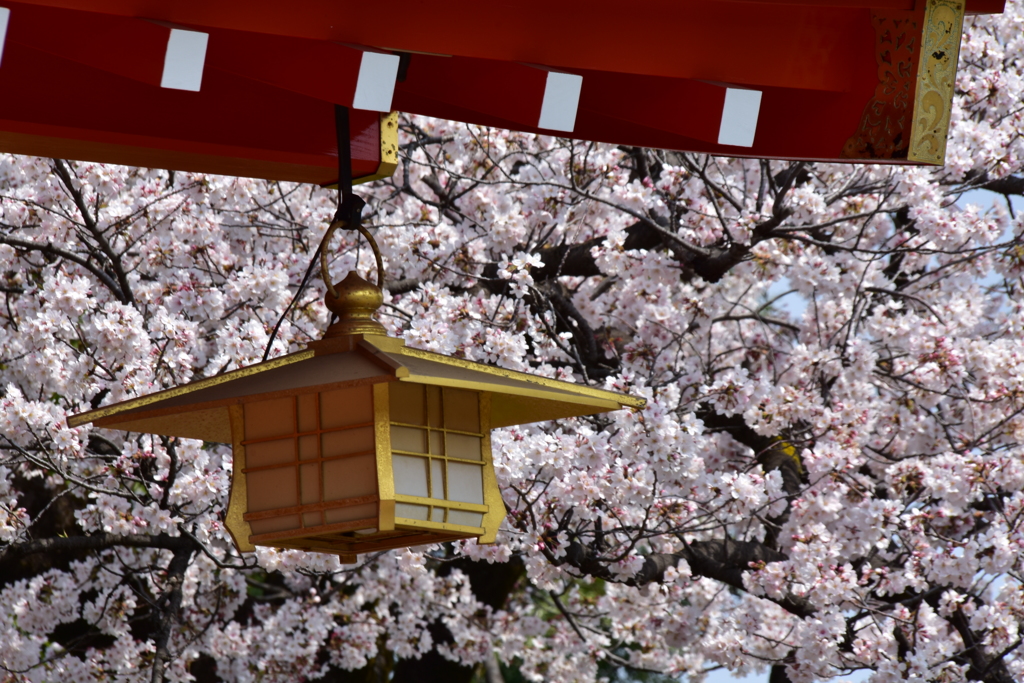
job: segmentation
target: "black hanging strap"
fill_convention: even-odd
[[[349,116],[348,108],[340,105],[335,105],[335,116],[338,151],[338,207],[333,222],[342,221],[346,229],[358,230],[361,224],[361,212],[366,203],[352,192],[352,173]],[[295,294],[279,318],[270,335],[263,356],[263,362],[267,361],[274,341],[283,322],[292,308],[301,296],[320,258],[320,252],[325,246],[321,243],[314,255]]]
[[[356,230],[361,223],[361,213],[365,203],[359,196],[354,194],[352,190],[353,181],[352,176],[351,144],[349,118],[349,111],[346,106],[335,104],[335,117],[338,154],[338,208],[333,220],[345,222],[347,229]]]

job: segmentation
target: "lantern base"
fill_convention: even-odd
[[[292,538],[277,538],[272,541],[261,542],[253,539],[253,544],[282,549],[290,549],[338,555],[343,564],[357,563],[359,555],[390,550],[474,538],[480,535],[477,531],[465,532],[446,531],[440,532],[397,524],[395,530],[372,533],[342,532]]]

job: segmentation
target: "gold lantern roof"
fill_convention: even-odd
[[[626,407],[642,407],[646,401],[632,396],[563,381],[555,380],[408,347],[403,340],[381,335],[352,335],[350,350],[318,350],[316,346],[272,360],[69,417],[69,426],[76,427],[92,422],[95,426],[223,443],[232,442],[228,406],[246,401],[295,395],[314,387],[327,390],[357,382],[369,384],[385,381],[400,381],[492,392],[490,424],[492,428],[601,413]]]

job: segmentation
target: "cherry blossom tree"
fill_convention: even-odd
[[[1024,681],[1024,222],[1012,203],[1024,190],[1024,4],[1011,0],[1004,15],[971,19],[964,39],[947,163],[943,168],[799,163],[718,158],[539,137],[413,118],[402,120],[402,164],[393,178],[360,189],[385,258],[387,291],[382,323],[410,345],[524,371],[643,395],[646,409],[495,431],[495,458],[508,514],[496,544],[459,543],[365,556],[354,566],[330,556],[266,549],[239,555],[223,528],[231,454],[225,445],[67,426],[67,415],[247,365],[300,348],[329,324],[320,286],[299,287],[335,207],[333,191],[301,185],[0,155],[0,681],[578,681],[694,678],[717,669],[799,683],[868,672],[872,681]],[[372,255],[350,235],[332,258],[333,275],[372,269]],[[988,209],[968,203],[964,194],[981,188],[996,194]]]

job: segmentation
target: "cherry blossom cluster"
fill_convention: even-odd
[[[402,119],[401,163],[393,178],[357,188],[384,258],[387,287],[381,319],[389,333],[418,348],[644,397],[646,408],[496,430],[491,441],[508,515],[493,546],[471,541],[364,556],[353,566],[330,556],[268,549],[240,555],[223,526],[233,456],[226,445],[66,425],[68,415],[255,363],[302,348],[330,324],[319,282],[299,287],[335,209],[335,192],[303,185],[0,155],[0,681],[151,680],[155,668],[164,680],[284,681],[330,679],[364,668],[383,680],[411,661],[438,657],[470,667],[499,666],[529,681],[616,681],[638,670],[700,678],[720,666],[738,675],[774,670],[796,683],[869,672],[874,683],[1024,679],[1024,207],[1024,3],[1010,0],[1004,14],[967,21],[946,164],[943,168],[741,160],[592,144],[410,117]],[[373,270],[373,255],[351,233],[331,245],[331,277]]]

